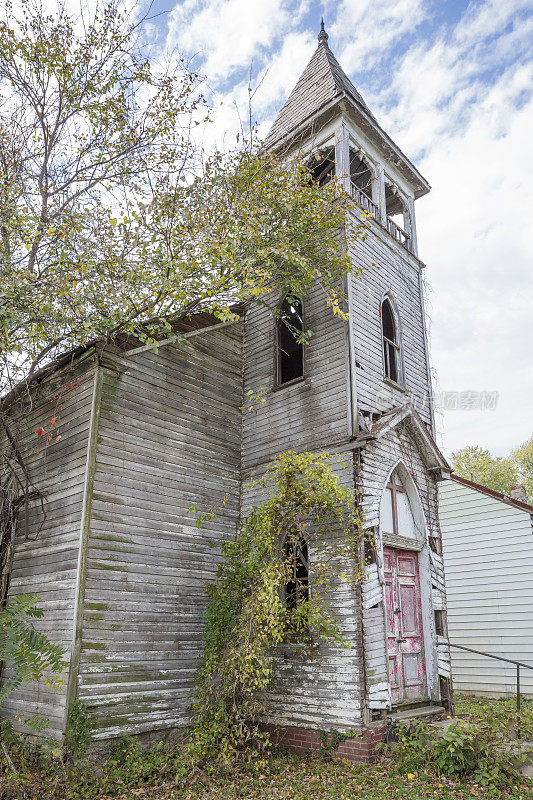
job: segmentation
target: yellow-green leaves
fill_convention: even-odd
[[[194,722],[190,743],[191,755],[202,759],[208,757],[229,761],[238,756],[253,758],[268,742],[258,726],[264,707],[264,693],[275,675],[276,649],[287,637],[299,643],[301,658],[313,658],[321,641],[329,641],[345,646],[338,621],[331,610],[329,601],[334,583],[357,584],[362,577],[359,556],[361,525],[353,490],[342,485],[334,469],[340,462],[325,454],[287,452],[277,457],[258,486],[267,499],[249,512],[235,539],[225,544],[216,582],[208,587],[209,603],[204,639],[205,651],[199,671],[194,704]],[[294,568],[293,560],[285,545],[287,537],[304,538],[312,555],[312,589],[290,604],[285,600],[285,588]]]

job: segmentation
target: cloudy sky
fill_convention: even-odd
[[[501,456],[533,434],[533,347],[530,343],[533,325],[533,204],[531,150],[533,121],[532,0],[251,0],[153,0],[144,29],[147,53],[157,59],[165,52],[182,53],[205,77],[204,87],[215,108],[213,122],[208,128],[206,144],[233,145],[242,118],[246,119],[249,80],[254,88],[253,115],[263,136],[315,50],[320,18],[324,15],[331,48],[381,124],[434,187],[429,195],[416,202],[420,257],[427,264],[428,304],[432,359],[437,392],[499,392],[496,410],[441,410],[437,420],[440,443],[448,453],[467,444],[481,444]],[[124,0],[139,15],[146,6],[136,0]]]

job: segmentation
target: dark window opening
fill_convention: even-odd
[[[308,551],[307,543],[304,538],[293,535],[288,535],[284,544],[284,555],[287,573],[287,579],[285,587],[285,600],[289,610],[295,610],[301,603],[309,601],[309,574]]]
[[[335,153],[334,146],[328,149],[315,154],[309,161],[308,166],[311,181],[323,187],[335,174]]]
[[[444,612],[441,610],[434,611],[435,621],[436,634],[441,636],[445,636],[444,617]]]
[[[396,195],[390,186],[386,183],[385,188],[385,201],[387,218],[395,218],[394,221],[401,227],[403,227],[403,218],[404,208],[402,200]]]
[[[428,537],[430,549],[437,554],[440,555],[442,554],[441,542],[440,539],[434,536],[430,536]]]
[[[278,324],[278,383],[283,384],[303,376],[303,344],[301,340],[304,331],[303,322],[303,309],[301,301],[295,298],[285,298],[281,306]]]
[[[384,299],[381,310],[384,360],[384,365],[385,377],[399,384],[399,345],[397,339],[397,332],[392,307],[388,299]]]
[[[372,188],[372,173],[367,165],[354,151],[350,149],[350,178],[352,183],[370,198],[371,198]]]

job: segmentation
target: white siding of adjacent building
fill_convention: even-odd
[[[450,641],[463,645],[533,665],[533,526],[531,514],[523,510],[452,480],[439,484],[439,509],[446,576]],[[516,682],[516,668],[512,665],[452,648],[452,666],[455,691],[490,696],[514,694]],[[520,669],[523,694],[533,697],[533,670]]]

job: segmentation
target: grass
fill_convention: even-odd
[[[384,758],[377,764],[362,766],[343,761],[327,762],[274,753],[260,762],[234,770],[206,769],[192,771],[176,746],[160,744],[144,750],[135,739],[124,739],[115,744],[106,755],[81,760],[72,765],[63,762],[52,748],[32,751],[12,745],[10,753],[20,777],[15,777],[0,753],[0,800],[142,800],[465,800],[497,798],[501,800],[533,800],[533,782],[524,781],[505,791],[490,790],[473,782],[441,779],[426,765],[411,772],[401,771],[395,762]],[[516,709],[513,700],[491,700],[484,698],[456,697],[456,716],[475,722],[493,718],[514,732],[516,721]],[[524,737],[533,740],[533,701],[524,701],[521,720]]]
[[[87,761],[74,768],[55,766],[36,766],[27,771],[23,783],[28,800],[109,800],[135,800],[299,800],[466,800],[496,798],[508,800],[532,800],[532,788],[524,782],[505,792],[492,792],[473,783],[459,782],[436,778],[434,774],[424,770],[405,775],[400,774],[393,764],[386,763],[364,766],[342,761],[330,762],[302,759],[287,755],[274,755],[251,767],[230,771],[206,771],[188,775],[181,764],[182,779],[176,783],[176,770],[179,765],[175,752],[160,745],[146,752],[134,747],[120,757],[112,756],[106,761]],[[4,780],[0,779],[0,799],[5,800],[25,800],[19,782],[4,772]]]
[[[481,698],[455,695],[455,715],[473,722],[480,722],[489,717],[500,723],[502,727],[509,731],[510,737],[514,737],[517,727],[517,717],[516,702],[515,698],[503,699]],[[533,742],[533,700],[522,700],[521,704],[520,721],[521,738]]]

